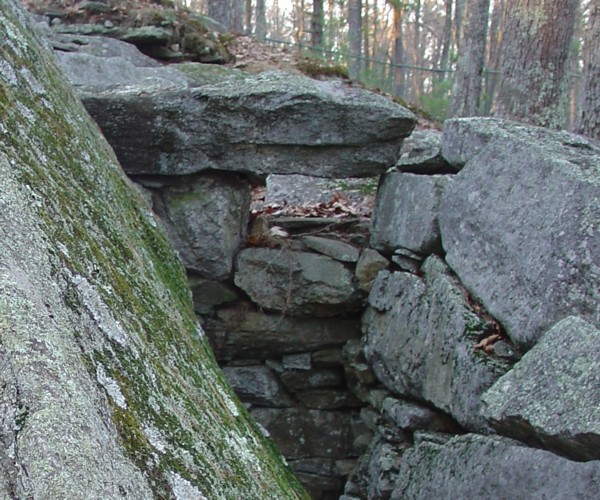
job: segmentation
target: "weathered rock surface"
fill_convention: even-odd
[[[373,248],[386,253],[392,253],[399,248],[404,248],[422,255],[428,255],[441,248],[440,234],[438,221],[440,200],[442,192],[447,180],[447,176],[425,176],[406,173],[391,172],[385,175],[381,179],[372,220],[372,232],[370,244]]]
[[[359,255],[359,250],[354,246],[344,242],[330,238],[327,238],[315,236],[304,236],[302,241],[306,246],[315,251],[333,258],[342,262],[357,262]]]
[[[455,173],[458,169],[448,163],[444,158],[442,154],[442,133],[434,130],[419,130],[413,132],[404,142],[399,158],[395,166],[396,171],[418,174],[442,174]]]
[[[568,155],[570,159],[578,163],[586,164],[600,153],[600,143],[589,138],[560,131],[492,118],[486,118],[476,117],[445,120],[442,142],[442,153],[444,157],[450,164],[459,169],[485,149],[490,141],[498,139],[520,139],[534,143],[542,143],[548,150],[556,153],[560,156]]]
[[[376,277],[379,272],[380,271],[388,267],[389,261],[378,252],[370,248],[366,248],[361,253],[355,269],[355,275],[358,281],[358,287],[362,290],[368,293],[369,292]]]
[[[100,51],[94,53],[76,52],[56,52],[61,68],[81,97],[98,93],[121,91],[127,89],[131,91],[134,89],[138,92],[165,91],[188,89],[188,81],[184,74],[171,67],[163,66],[156,67],[148,63],[143,55],[135,52],[135,47],[122,41],[121,43],[134,49],[132,54],[126,53],[121,56],[105,56],[97,55]]]
[[[326,177],[356,177],[377,175],[394,163],[404,137],[410,134],[416,119],[410,112],[381,96],[337,82],[312,80],[305,77],[273,72],[246,76],[240,82],[238,71],[220,69],[218,83],[208,65],[198,65],[184,77],[175,75],[172,68],[130,68],[125,58],[111,58],[105,62],[93,55],[64,53],[64,71],[74,81],[87,109],[100,126],[127,172],[133,174],[187,174],[209,169],[250,172],[254,174],[307,174]],[[201,72],[210,72],[212,84],[186,90],[190,78],[202,79]],[[98,86],[98,81],[109,81],[112,86]],[[94,79],[86,77],[85,66]]]
[[[552,498],[588,499],[600,496],[600,462],[579,463],[570,461],[546,451],[529,448],[507,438],[467,435],[452,439],[444,445],[430,442],[423,442],[404,453],[400,464],[398,480],[392,495],[392,499],[428,499],[438,497],[441,491],[448,498],[496,498],[500,497],[537,499]]]
[[[500,433],[537,445],[542,446],[577,460],[600,460],[600,361],[597,355],[600,349],[600,330],[579,318],[569,317],[558,323],[541,337],[537,344],[505,375],[498,380],[483,396],[483,414]]]
[[[425,401],[448,413],[466,428],[484,430],[488,426],[479,414],[480,396],[507,370],[505,364],[473,349],[474,345],[490,325],[468,306],[465,294],[442,261],[436,257],[430,257],[423,265],[424,278],[407,273],[381,271],[369,295],[369,306],[363,318],[365,336],[365,354],[379,379],[393,392]]]
[[[353,282],[353,273],[340,262],[326,256],[312,253],[292,251],[286,248],[275,249],[261,248],[251,248],[241,251],[238,257],[234,283],[249,295],[253,302],[268,310],[273,310],[294,316],[306,316],[313,315],[321,317],[331,316],[344,312],[353,312],[361,301]]]
[[[271,370],[265,366],[259,365],[255,366],[227,367],[222,369],[228,381],[239,396],[247,403],[258,406],[279,407],[291,406],[292,402],[282,386]]]
[[[285,408],[281,409],[261,408],[251,409],[251,415],[266,428],[286,458],[295,459],[310,457],[335,458],[345,458],[352,455],[353,451],[352,444],[353,440],[351,418],[349,412],[337,411],[311,410],[300,408]]]
[[[360,319],[324,318],[295,318],[274,314],[259,312],[246,303],[218,309],[215,318],[206,319],[204,326],[210,338],[218,359],[253,358],[266,358],[308,351],[315,351],[343,345],[348,339],[356,339],[360,337]]]
[[[0,2],[0,32],[4,35],[0,51],[0,182],[3,191],[0,200],[0,292],[1,380],[0,403],[2,436],[0,498],[107,498],[298,497],[303,491],[243,411],[219,372],[203,332],[196,323],[184,272],[147,206],[125,178],[109,148],[72,92],[65,86],[53,56],[39,42],[24,12],[15,0]]]
[[[235,176],[227,176],[212,174],[202,174],[191,179],[186,179],[179,184],[163,188],[160,192],[161,203],[155,203],[155,210],[166,223],[166,228],[171,240],[187,269],[207,279],[218,280],[227,278],[233,270],[233,259],[245,237],[250,207],[250,187],[248,182]]]
[[[154,59],[143,54],[132,44],[112,38],[101,36],[81,36],[65,34],[51,34],[50,42],[54,45],[57,41],[64,45],[70,45],[72,50],[67,52],[77,52],[80,54],[86,54],[103,58],[96,60],[88,60],[88,62],[82,65],[88,70],[93,69],[93,66],[101,67],[105,64],[110,64],[110,59],[118,58],[131,65],[138,67],[164,67]],[[55,53],[63,69],[71,64],[71,57],[65,54],[66,51],[57,50]],[[73,70],[66,69],[67,74],[75,76],[84,77],[74,67]],[[95,82],[90,79],[84,79],[82,84],[90,85]],[[110,68],[102,68],[103,77]],[[124,64],[120,69],[128,71]],[[178,75],[174,71],[171,75]],[[103,82],[96,82],[94,83],[100,84]]]
[[[463,283],[503,325],[512,339],[521,344],[532,345],[545,330],[567,315],[578,315],[598,325],[600,320],[600,205],[596,202],[600,197],[600,149],[580,137],[520,126],[514,128],[530,130],[521,137],[514,134],[500,133],[476,146],[479,128],[469,135],[471,121],[466,119],[465,131],[458,135],[465,144],[454,147],[453,130],[462,126],[462,120],[449,122],[449,148],[456,147],[461,158],[468,161],[463,169],[445,189],[442,198],[440,225],[447,261]],[[513,126],[500,122],[499,126],[512,130]],[[481,151],[474,157],[471,151]]]

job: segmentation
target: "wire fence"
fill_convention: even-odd
[[[356,79],[368,86],[395,96],[420,107],[434,118],[441,120],[445,119],[449,108],[456,69],[455,67],[438,68],[407,64],[398,64],[393,61],[361,56],[352,56],[347,51],[331,50],[306,44],[267,37],[265,41],[270,44],[290,47],[309,57],[349,67],[352,61],[359,61],[360,69]],[[482,73],[483,81],[483,92],[481,106],[481,114],[488,115],[492,112],[495,94],[499,80],[500,71],[490,68],[484,68]],[[568,121],[572,121],[581,75],[578,71],[568,71],[570,105],[571,111]]]

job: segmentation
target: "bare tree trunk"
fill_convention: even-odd
[[[493,10],[490,23],[487,65],[488,71],[485,78],[485,92],[484,115],[489,115],[493,106],[495,98],[497,83],[499,79],[498,74],[500,63],[500,50],[503,36],[502,31],[502,23],[503,4],[504,0],[494,0]]]
[[[323,27],[324,21],[323,0],[313,0],[313,5],[311,17],[311,46],[319,52],[323,47]]]
[[[266,37],[266,17],[265,0],[256,0],[256,19],[255,17],[256,30],[255,35],[258,40],[264,40]]]
[[[586,32],[583,59],[584,57],[583,79],[576,111],[576,117],[573,129],[575,132],[589,136],[596,139],[600,139],[600,4],[593,1],[590,4],[589,22]]]
[[[245,0],[245,32],[248,36],[252,34],[252,0]]]
[[[243,0],[232,0],[231,19],[231,23],[230,27],[234,33],[242,33],[243,29],[243,11],[244,9],[243,4]]]
[[[403,0],[387,0],[393,9],[393,44],[394,82],[394,94],[400,97],[405,96],[405,67],[404,69],[405,59],[403,33],[404,10],[405,6]]]
[[[449,115],[453,117],[475,116],[479,114],[482,85],[482,79],[485,57],[485,52],[490,0],[468,0],[466,18],[466,25],[461,45],[462,49],[458,62],[456,76],[454,81],[453,96]]]
[[[440,68],[443,70],[449,69],[450,51],[452,44],[452,16],[453,0],[445,0],[445,18],[442,39],[442,50],[440,62]],[[439,73],[439,80],[445,80],[447,76],[445,70]]]
[[[460,45],[463,39],[463,30],[465,7],[467,0],[455,0],[454,13],[454,38],[456,45],[457,50],[460,50]]]
[[[413,29],[413,62],[416,67],[421,66],[421,53],[422,49],[421,44],[421,0],[416,0],[414,3],[414,15],[415,17]],[[412,97],[413,101],[418,103],[421,95],[420,88],[421,90],[422,75],[419,70],[413,69],[412,88]]]
[[[222,24],[227,28],[230,28],[229,10],[229,1],[225,0],[208,0],[208,16]]]
[[[348,66],[349,70],[349,74],[351,78],[356,79],[360,76],[361,62],[362,28],[362,0],[348,0],[348,28],[349,50],[349,62]]]
[[[371,43],[370,42],[370,17],[369,13],[370,7],[369,0],[364,0],[363,21],[362,34],[363,32],[363,46],[362,51],[364,55],[365,60],[364,61],[363,67],[366,74],[369,74],[371,69],[370,50]]]
[[[564,124],[566,113],[566,98],[568,94],[565,87],[566,63],[573,31],[578,0],[507,0],[505,4],[504,27],[501,67],[501,79],[498,97],[498,107],[494,115],[553,128],[561,128]]]

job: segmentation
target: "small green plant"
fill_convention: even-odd
[[[297,68],[306,75],[314,78],[323,77],[334,77],[348,79],[349,77],[347,68],[341,65],[318,59],[305,57],[297,63]]]
[[[435,120],[442,121],[446,119],[451,101],[452,82],[447,80],[435,83],[431,92],[422,96],[421,101],[424,110]]]

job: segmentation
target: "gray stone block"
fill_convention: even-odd
[[[250,187],[247,181],[232,176],[213,174],[204,174],[177,185],[166,187],[161,190],[162,205],[154,208],[165,222],[167,231],[186,268],[203,277],[214,280],[228,279],[233,268],[233,260],[245,236],[250,206]]]
[[[513,341],[530,347],[545,330],[567,315],[578,315],[595,324],[600,324],[600,206],[600,148],[578,136],[518,126],[518,130],[530,130],[523,137],[503,132],[476,147],[472,145],[459,154],[469,162],[445,189],[442,199],[440,225],[447,262],[462,282],[494,317],[500,321]],[[470,135],[465,133],[457,138],[467,141]],[[471,149],[480,153],[472,157]],[[463,122],[457,121],[453,126],[457,127]]]
[[[498,432],[563,454],[577,460],[600,460],[600,357],[600,330],[579,318],[569,317],[558,323],[541,337],[537,344],[505,375],[498,380],[483,396],[483,414]]]
[[[440,234],[438,224],[440,197],[447,180],[447,176],[426,176],[404,173],[392,172],[383,176],[378,190],[372,221],[371,247],[389,255],[399,248],[404,248],[423,255],[427,255],[441,249]]]
[[[291,251],[286,248],[275,249],[263,248],[249,248],[240,252],[237,261],[237,270],[235,274],[235,283],[250,296],[253,302],[265,309],[279,311],[287,315],[298,316],[314,315],[319,317],[332,316],[340,313],[354,311],[361,302],[360,295],[354,285],[353,274],[341,263],[327,256],[311,253]]]
[[[440,497],[442,491],[444,498],[463,499],[471,498],[552,499],[571,499],[586,500],[600,497],[600,462],[579,463],[570,461],[546,451],[528,448],[518,442],[505,438],[468,435],[454,438],[443,445],[428,442],[424,442],[406,451],[400,464],[398,479],[391,498],[400,500],[427,500]]]
[[[472,348],[491,325],[485,320],[480,318],[468,304],[464,292],[445,264],[436,257],[430,257],[423,266],[424,278],[408,273],[392,273],[381,271],[369,296],[369,306],[363,318],[365,337],[365,354],[377,376],[391,392],[425,401],[450,415],[466,428],[482,430],[488,429],[488,425],[479,414],[481,394],[491,386],[507,369],[505,363]]]

